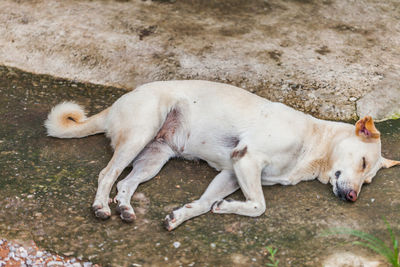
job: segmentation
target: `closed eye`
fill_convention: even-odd
[[[362,160],[362,168],[364,171],[367,165],[365,157],[363,157]]]

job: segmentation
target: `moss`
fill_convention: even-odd
[[[388,119],[395,120],[400,118],[400,113],[395,113],[390,116],[389,117]]]

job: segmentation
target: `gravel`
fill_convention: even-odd
[[[47,266],[49,267],[54,266],[79,267],[99,267],[99,265],[88,262],[83,262],[74,257],[65,257],[61,256],[39,249],[33,241],[29,244],[20,244],[14,241],[10,241],[5,239],[0,239],[0,267],[11,266],[30,266],[34,267]]]

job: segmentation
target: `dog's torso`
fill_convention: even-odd
[[[169,82],[156,82],[144,85],[120,98],[111,108],[107,127],[112,133],[108,135],[113,138],[113,131],[121,131],[120,127],[130,127],[125,123],[131,110],[137,108],[137,99],[142,99],[147,106],[150,98],[157,111],[158,118],[148,118],[163,122],[161,128],[154,131],[156,138],[168,143],[177,155],[189,159],[202,159],[218,170],[232,169],[234,151],[251,151],[255,161],[263,166],[262,181],[264,185],[277,184],[295,184],[303,180],[318,178],[323,182],[327,182],[328,177],[324,177],[324,164],[327,165],[326,153],[338,130],[346,135],[354,131],[354,127],[350,125],[319,120],[280,103],[272,102],[233,86],[205,81],[171,81]],[[124,120],[123,124],[120,119]]]

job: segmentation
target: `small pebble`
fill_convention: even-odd
[[[181,243],[177,241],[173,243],[173,245],[175,248],[179,248],[181,244]]]
[[[48,267],[53,266],[62,266],[65,265],[61,262],[57,261],[49,261],[47,264]]]
[[[374,202],[376,200],[373,198],[371,198],[371,202]]]
[[[211,243],[210,245],[213,249],[214,247],[215,249],[216,245],[215,243]]]
[[[22,247],[21,246],[18,250],[19,254],[22,258],[24,258],[28,257],[28,253],[27,253],[26,249],[25,249]]]

